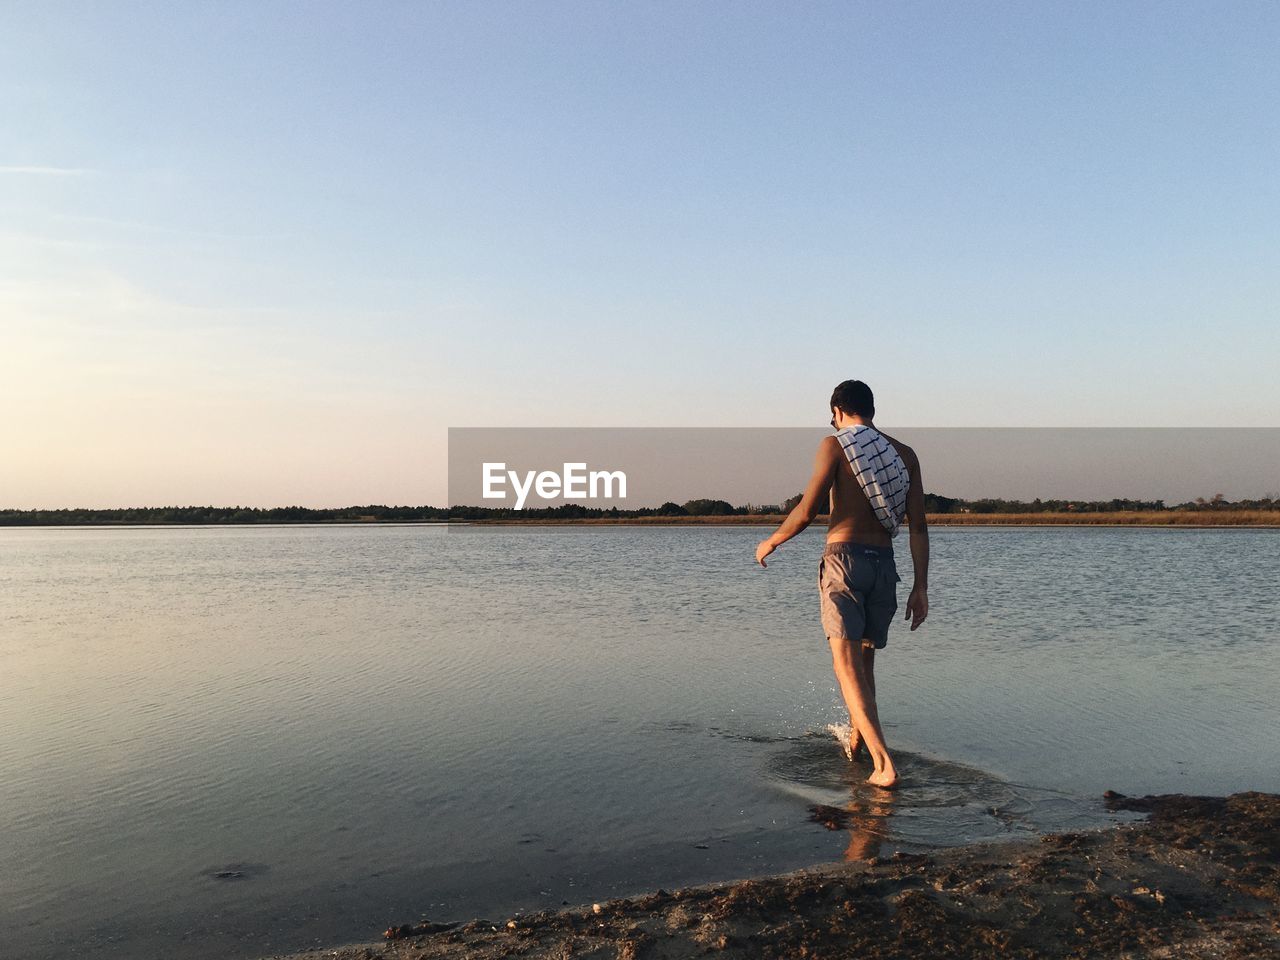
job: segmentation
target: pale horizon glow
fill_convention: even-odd
[[[0,174],[48,176],[79,176],[94,172],[85,169],[48,166],[0,166]]]
[[[853,376],[873,386],[882,426],[1280,427],[1274,359],[1280,352],[1280,66],[1280,8],[1268,3],[811,5],[551,2],[534,5],[257,2],[132,6],[20,0],[0,8],[0,403],[0,508],[445,504],[449,426],[824,426],[831,387]]]

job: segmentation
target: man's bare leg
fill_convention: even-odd
[[[851,726],[859,730],[876,768],[866,782],[883,787],[893,786],[897,780],[897,774],[886,746],[876,710],[875,702],[868,685],[863,656],[853,652],[853,644],[844,638],[829,638],[833,659],[833,664],[850,716]]]
[[[863,659],[864,671],[871,694],[871,701],[876,704],[876,698],[874,672],[874,663],[875,647],[871,641],[865,639],[861,640],[861,652]],[[863,739],[856,726],[851,725],[849,750],[850,760],[857,760],[864,745]]]

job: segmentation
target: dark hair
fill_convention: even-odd
[[[830,403],[833,408],[837,408],[847,415],[854,415],[869,419],[874,417],[874,398],[871,390],[864,382],[856,380],[846,380],[838,385],[833,392]]]

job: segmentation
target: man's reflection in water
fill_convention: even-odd
[[[832,830],[848,830],[849,841],[842,858],[846,861],[864,861],[879,856],[882,844],[888,834],[888,820],[892,812],[895,797],[890,791],[876,790],[864,793],[858,789],[842,806],[814,805],[810,808],[810,819]]]

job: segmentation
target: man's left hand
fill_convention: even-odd
[[[923,623],[928,614],[928,604],[927,591],[924,587],[917,585],[910,592],[906,605],[906,619],[911,621],[910,629],[914,631]]]

